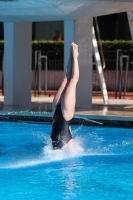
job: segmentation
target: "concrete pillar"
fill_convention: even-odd
[[[4,105],[19,106],[30,108],[31,102],[31,50],[32,46],[31,42],[32,38],[32,24],[28,22],[24,23],[4,23],[4,42],[5,40],[4,47]]]
[[[77,109],[84,110],[91,110],[92,108],[92,18],[83,18],[85,19],[80,19],[75,21],[75,43],[77,43],[79,47],[79,66],[80,72],[79,81],[77,85],[77,100],[76,105]]]
[[[65,20],[64,23],[64,70],[66,67],[68,62],[70,51],[70,45],[74,40],[74,20]]]

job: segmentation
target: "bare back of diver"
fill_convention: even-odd
[[[57,92],[54,98],[52,106],[53,114],[52,132],[51,135],[53,149],[61,149],[66,144],[68,148],[72,148],[73,147],[73,143],[71,131],[70,127],[71,125],[71,121],[73,117],[75,111],[76,97],[76,86],[79,79],[79,74],[78,55],[79,57],[78,49],[78,45],[73,42],[71,45],[70,53],[70,57],[68,63],[65,75],[60,87]]]

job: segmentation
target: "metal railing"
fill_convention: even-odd
[[[94,21],[96,32],[97,39],[99,43],[99,51],[101,59],[102,67],[104,70],[106,66],[105,61],[103,50],[102,45],[100,33],[98,22],[97,17],[94,17]]]
[[[35,51],[35,73],[34,88],[34,93],[36,97],[37,83],[38,81],[38,95],[40,95],[42,91],[42,80],[41,82],[42,76],[42,70],[43,72],[42,67],[42,59],[46,60],[45,61],[44,67],[45,83],[44,82],[45,95],[47,92],[47,57],[46,55],[42,55],[42,52],[40,51]],[[37,69],[38,71],[38,78],[37,75]]]
[[[46,58],[42,58],[40,67],[38,67],[37,62],[37,57],[35,60],[35,51],[32,53],[34,54],[32,62],[32,90],[34,95],[46,94],[50,91],[56,91],[59,87],[61,82],[62,82],[64,75],[63,66],[64,64],[62,59],[58,60],[51,60],[47,59],[47,78],[45,73],[46,67]],[[121,83],[121,91],[121,95],[125,90],[125,94],[127,92],[132,92],[133,94],[133,82],[132,84],[133,76],[133,59],[132,57],[133,51],[123,51],[123,56],[125,56],[129,55],[128,68],[127,73],[126,75],[127,63],[127,59],[125,58],[122,59],[122,69],[121,82],[120,81],[119,82],[120,72],[120,66],[118,68],[118,72],[117,95],[120,98],[122,98],[122,94],[121,97],[119,95],[119,84]],[[117,57],[117,52],[115,51],[104,51],[105,59],[106,63],[106,67],[103,72],[104,72],[105,81],[107,86],[108,91],[116,91],[116,76],[117,68],[116,68],[118,60],[116,59]],[[3,92],[3,70],[2,66],[3,58],[3,52],[0,52],[0,88]],[[93,86],[93,91],[100,91],[100,89],[98,85],[94,85],[96,86]],[[93,80],[94,82],[96,78],[94,75]],[[44,51],[40,54],[44,56]],[[120,65],[120,57],[119,55],[119,66]],[[126,85],[126,90],[124,89],[124,85]],[[39,77],[41,77],[40,82],[39,81]],[[46,53],[45,51],[45,55],[47,55]],[[125,83],[125,79],[126,77],[126,81]],[[40,72],[38,70],[39,68]],[[95,68],[94,71],[95,73]],[[40,88],[39,86],[40,83]]]
[[[115,98],[117,98],[117,94],[119,89],[119,97],[121,100],[122,86],[122,77],[124,64],[123,60],[124,62],[124,58],[126,61],[125,70],[124,85],[124,98],[126,94],[127,79],[129,64],[129,55],[124,55],[122,54],[126,51],[122,51],[121,49],[118,49],[117,52],[116,67],[116,79],[115,94]]]

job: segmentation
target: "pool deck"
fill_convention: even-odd
[[[75,123],[80,123],[78,122],[82,120],[81,119],[85,121],[85,124],[90,123],[90,120],[94,120],[94,121],[99,122],[106,126],[106,125],[121,126],[133,127],[133,100],[131,99],[109,99],[109,104],[105,105],[102,98],[93,98],[92,101],[92,110],[85,110],[77,109],[76,107],[75,115],[73,121]],[[31,105],[31,109],[29,110],[26,108],[17,106],[11,107],[13,106],[4,106],[4,97],[0,95],[0,118],[7,119],[5,118],[11,119],[11,118],[16,116],[16,118],[25,119],[35,120],[37,119],[40,121],[51,121],[52,112],[51,114],[52,106],[53,96],[49,97],[48,96],[32,97],[31,100],[32,104]]]

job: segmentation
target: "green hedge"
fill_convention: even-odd
[[[39,41],[32,41],[32,46],[33,58],[34,56],[34,51],[39,50],[40,50],[43,52],[41,53],[48,56],[48,60],[63,60],[64,58],[64,41],[58,41],[58,42],[50,40],[49,41],[43,40]]]
[[[32,49],[35,50],[39,50],[46,51],[51,50],[49,51],[53,50],[55,51],[58,50],[63,51],[64,47],[64,41],[59,41],[55,42],[57,41],[47,40],[36,40],[32,41]],[[131,40],[127,41],[129,40],[115,40],[111,41],[107,40],[106,41],[102,40],[103,51],[104,50],[111,50],[124,49],[133,50],[133,44]],[[0,50],[3,50],[4,48],[4,41],[2,40],[0,40]]]
[[[116,51],[117,49],[121,49],[126,50],[124,49],[129,50],[133,50],[133,43],[130,39],[130,41],[126,40],[127,41],[123,40],[116,40],[112,41],[106,40],[107,41],[102,41],[103,51]]]
[[[37,41],[32,41],[32,45],[33,59],[34,57],[34,51],[39,50],[41,50],[44,55],[47,55],[49,60],[63,60],[64,58],[64,41],[58,41],[58,42],[50,40],[49,41],[43,40],[38,41],[36,40]],[[133,60],[133,45],[132,41],[116,40],[112,41],[106,40],[108,41],[102,41],[102,45],[104,53],[105,59],[105,60],[112,59],[116,59],[116,53],[117,49],[128,50],[128,52],[123,53],[126,54],[130,55],[130,60]],[[0,41],[0,52],[4,50],[4,41]]]
[[[36,50],[47,51],[63,51],[64,49],[64,41],[60,41],[56,42],[56,41],[49,40],[45,41],[47,40],[41,40],[39,41],[36,40],[32,41],[32,50]]]
[[[34,51],[39,50],[41,50],[44,55],[47,55],[49,60],[63,60],[64,58],[64,42],[62,41],[58,41],[58,42],[50,40],[51,41],[41,40],[40,41],[34,40],[36,41],[32,41],[32,45],[33,59],[34,57]],[[4,41],[0,41],[0,52],[3,52],[4,50]]]
[[[123,50],[123,54],[125,55],[129,55],[130,56],[130,60],[133,60],[133,43],[130,39],[130,41],[118,40],[110,41],[106,40],[108,41],[102,41],[102,45],[104,54],[105,60],[111,59],[115,59],[116,61],[116,52],[118,49],[122,49]]]

